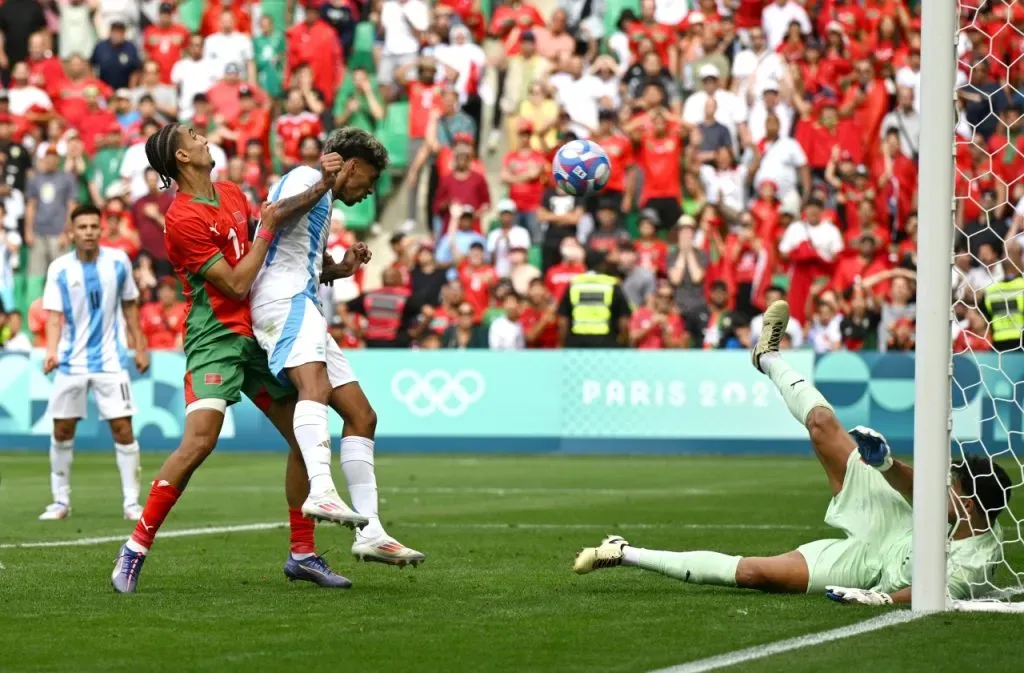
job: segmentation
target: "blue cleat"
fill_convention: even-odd
[[[309,581],[321,587],[347,589],[353,584],[346,578],[334,572],[322,556],[314,555],[298,561],[290,555],[283,569],[286,577],[291,581]]]
[[[140,571],[146,557],[144,553],[132,551],[124,544],[120,549],[111,578],[111,585],[116,593],[135,593]]]

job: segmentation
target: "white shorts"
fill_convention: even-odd
[[[341,349],[329,334],[327,322],[317,305],[307,295],[297,295],[289,299],[269,302],[251,310],[254,332],[257,342],[267,354],[270,371],[282,381],[289,382],[284,370],[312,362],[325,362],[331,387],[336,388],[357,380]]]
[[[123,371],[115,373],[68,374],[60,372],[56,374],[47,409],[47,413],[55,420],[86,418],[87,402],[87,392],[92,391],[101,419],[107,420],[133,416],[136,412],[128,373]]]

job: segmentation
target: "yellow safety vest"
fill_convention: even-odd
[[[1024,277],[1017,277],[1011,280],[997,282],[985,288],[984,301],[988,312],[991,317],[990,324],[990,334],[993,342],[1017,341],[1024,330]]]
[[[584,273],[573,279],[568,290],[570,302],[572,306],[572,333],[577,335],[594,336],[608,335],[612,331],[611,318],[611,308],[615,287],[618,281],[615,277],[593,273]]]

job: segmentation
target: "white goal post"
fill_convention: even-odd
[[[1006,68],[999,80],[1006,82],[1016,64],[1001,62],[1003,55],[996,52],[980,62],[967,53],[958,82],[958,62],[970,46],[970,33],[960,34],[964,19],[975,22],[979,8],[986,6],[986,0],[926,0],[922,5],[920,104],[921,124],[918,201],[919,222],[917,282],[914,443],[912,610],[925,613],[949,610],[1005,612],[1024,612],[1024,602],[1014,602],[1024,591],[1024,569],[1012,567],[1011,560],[1021,561],[1022,521],[1013,515],[1013,500],[1001,517],[1004,540],[1000,557],[984,586],[971,586],[971,600],[951,600],[948,589],[947,558],[949,550],[948,493],[952,452],[965,450],[953,421],[954,360],[952,338],[956,317],[954,306],[965,307],[952,296],[953,244],[958,224],[958,202],[974,201],[980,208],[976,221],[990,234],[994,233],[995,210],[1013,209],[1021,195],[1002,190],[1003,202],[994,207],[977,202],[970,187],[962,194],[964,184],[994,176],[996,156],[1006,150],[990,150],[978,128],[972,127],[967,116],[958,120],[958,86],[964,86],[964,78],[974,86],[977,72],[993,66]],[[1003,423],[998,410],[988,409],[986,419],[1001,431],[982,435],[981,443],[970,428],[963,444],[973,451],[979,443],[989,457],[1011,467],[1012,488],[1020,483],[1024,468],[1024,455],[1015,455],[1012,439],[1021,429]],[[978,356],[969,348],[956,358],[970,359],[979,370],[997,370],[1015,391],[986,390],[994,405],[997,400],[1024,411],[1013,372],[1004,369],[1004,360],[982,360],[989,355]],[[989,156],[987,173],[972,166],[966,174],[957,159],[957,130],[960,144],[976,146]],[[971,90],[972,95],[989,96],[989,104],[998,93],[980,86]],[[994,140],[1009,135],[1008,123],[1000,118]],[[1024,37],[1024,31],[1007,18],[1004,28]],[[1009,358],[1024,358],[1018,349]],[[955,409],[960,410],[960,394]]]

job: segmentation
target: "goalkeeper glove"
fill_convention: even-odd
[[[846,588],[834,586],[826,586],[826,597],[834,601],[846,604],[858,604],[874,606],[891,605],[893,602],[891,596],[886,593],[877,591],[852,588]]]
[[[848,432],[856,443],[859,454],[864,463],[882,472],[891,468],[893,461],[890,448],[884,436],[876,431],[864,426],[857,426]]]

